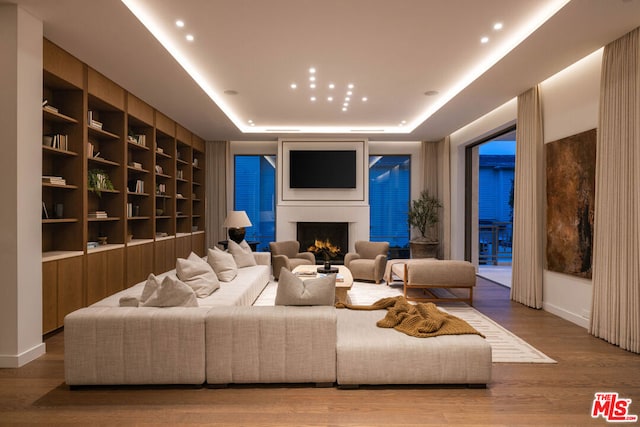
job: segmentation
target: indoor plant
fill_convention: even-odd
[[[107,173],[100,169],[90,169],[88,172],[88,189],[93,192],[100,197],[101,195],[101,190],[114,190],[114,187]]]
[[[428,191],[424,189],[421,193],[419,198],[411,202],[408,213],[408,222],[410,226],[416,228],[420,233],[420,237],[410,240],[411,258],[435,258],[437,255],[439,243],[437,235],[437,230],[436,226],[439,221],[439,210],[442,206],[437,197],[430,195]]]

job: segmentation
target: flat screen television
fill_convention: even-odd
[[[292,150],[289,152],[290,188],[299,189],[326,189],[349,188],[356,188],[356,150]]]

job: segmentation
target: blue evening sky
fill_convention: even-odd
[[[516,141],[491,141],[481,145],[479,149],[479,155],[515,155],[516,145]]]

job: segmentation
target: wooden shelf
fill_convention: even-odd
[[[58,189],[69,190],[73,190],[78,189],[78,186],[69,184],[63,185],[47,183],[42,182],[42,186],[44,187]]]
[[[134,196],[143,197],[147,197],[151,195],[149,193],[137,192],[127,192],[127,195]]]
[[[163,152],[155,151],[156,156],[163,157],[169,159],[171,159],[171,156]]]
[[[42,224],[54,224],[73,223],[77,223],[79,220],[76,218],[59,218],[55,219],[42,219]]]
[[[42,147],[43,149],[43,153],[48,153],[56,155],[73,157],[74,156],[78,156],[78,154],[77,153],[72,151],[55,148],[43,145]]]
[[[55,122],[72,124],[76,124],[79,122],[72,117],[66,115],[59,112],[55,112],[50,110],[43,107],[43,115],[45,120],[50,120]]]
[[[133,167],[134,166],[127,166],[127,168],[128,172],[133,173],[147,174],[151,172],[150,171],[146,169]]]
[[[105,139],[110,139],[117,140],[121,138],[118,135],[108,131],[91,126],[87,126],[90,135],[100,138]]]
[[[103,157],[88,157],[88,161],[90,162],[99,164],[107,166],[118,167],[120,166],[120,164],[116,162],[102,158]]]
[[[120,219],[119,217],[115,217],[99,218],[94,218],[88,217],[88,221],[91,222],[108,222],[119,221]]]
[[[135,142],[129,141],[127,141],[128,147],[132,149],[139,150],[149,151],[150,149],[148,146],[139,144]]]
[[[149,220],[152,218],[149,216],[137,216],[135,217],[128,217],[127,220],[136,220],[134,221],[143,220]]]

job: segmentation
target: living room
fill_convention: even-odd
[[[496,93],[495,98],[475,98],[472,92],[466,100],[454,98],[450,103],[443,107],[443,111],[454,110],[460,111],[455,120],[436,114],[434,120],[453,120],[453,124],[448,124],[450,131],[446,135],[449,139],[445,157],[448,161],[444,174],[449,176],[445,200],[444,237],[443,250],[449,259],[465,259],[465,147],[514,124],[518,116],[518,106],[515,97],[538,83],[541,89],[544,143],[549,143],[564,137],[598,127],[601,65],[603,56],[601,47],[631,31],[638,23],[629,18],[616,29],[603,29],[587,41],[575,42],[575,50],[569,54],[565,52],[561,53],[563,66],[559,68],[550,68],[541,72],[545,77],[533,81],[527,86],[518,87],[508,98]],[[28,214],[33,206],[39,207],[41,200],[41,186],[37,181],[37,175],[26,173],[35,166],[33,159],[42,157],[41,147],[27,144],[16,144],[14,156],[6,156],[7,164],[2,167],[7,185],[7,194],[12,194],[14,202],[8,203],[12,208],[5,218],[5,233],[14,240],[5,242],[4,252],[13,255],[5,257],[3,265],[11,278],[7,285],[8,298],[3,301],[2,346],[0,353],[5,366],[43,366],[28,364],[45,353],[45,343],[42,338],[41,317],[39,304],[34,301],[41,301],[40,238],[39,234],[41,219],[36,212]],[[543,269],[541,281],[542,288],[541,311],[535,311],[531,314],[506,298],[503,307],[508,307],[497,317],[521,316],[519,321],[530,319],[542,322],[570,332],[562,337],[568,341],[592,338],[586,331],[590,326],[593,297],[593,281]],[[348,135],[349,139],[361,139],[365,141],[368,155],[404,154],[412,156],[412,180],[411,197],[415,199],[422,189],[423,175],[427,161],[423,156],[425,141],[440,141],[444,138],[419,137],[398,133],[383,137],[372,133],[360,135]],[[236,154],[278,154],[279,145],[292,137],[288,134],[237,133],[232,122],[224,118],[218,133],[201,135],[206,139],[208,147],[221,146],[225,153],[223,161],[228,165]],[[19,28],[18,37],[22,43],[42,44],[42,36],[46,38],[56,34],[62,40],[69,35],[55,33],[61,29],[49,28],[47,19],[23,15],[24,10],[40,2],[18,2],[18,13],[14,6],[3,5],[3,19],[10,24],[4,28]],[[332,405],[344,406],[338,411],[343,417],[349,417],[346,407],[363,395],[346,394],[348,402],[340,403],[339,397],[326,396],[326,392],[305,389],[273,390],[260,394],[260,390],[238,388],[228,390],[228,395],[222,397],[216,392],[216,398],[249,400],[254,399],[268,401],[267,393],[274,392],[282,398],[295,396],[297,391],[309,399],[329,399]],[[7,129],[15,129],[16,141],[31,139],[28,135],[34,134],[40,139],[39,130],[30,128],[29,123],[41,122],[43,112],[38,108],[26,113],[20,103],[5,102],[2,116]],[[40,102],[40,95],[36,89],[21,81],[16,85],[17,75],[31,75],[42,79],[42,65],[33,67],[18,53],[9,58],[3,57],[3,61],[9,63],[14,73],[13,79],[3,78],[8,90],[15,91]],[[217,206],[218,211],[210,221],[221,224],[227,211],[233,206],[233,171],[229,166],[223,173],[224,180],[217,181],[223,195],[216,194],[217,189],[207,186],[207,199],[225,200],[225,207]],[[629,368],[629,373],[633,373],[634,355],[609,344],[604,347],[590,343],[587,350],[579,345],[570,348],[577,354],[587,354],[591,364],[601,351]],[[596,381],[585,387],[580,383],[581,390],[591,387],[595,393],[602,387],[618,390],[622,397],[632,398],[636,402],[640,397],[637,387],[625,382],[625,377],[617,376],[618,383]],[[190,118],[183,112],[173,114],[185,104],[183,100],[163,110],[196,133],[206,128],[207,114]],[[511,73],[515,64],[522,64],[518,70],[528,69],[528,62],[536,62],[540,59],[535,56],[523,59],[526,52],[516,49],[513,56],[497,63],[492,71],[496,75]],[[302,211],[287,212],[287,208],[278,214],[278,232],[278,240],[289,238],[292,233],[286,226],[295,217],[299,218]],[[55,407],[56,398],[63,398],[60,389],[59,371],[55,372],[56,379],[50,382],[54,389],[49,388],[50,396],[41,395],[41,403],[48,407]],[[518,378],[543,377],[550,371],[549,367],[532,366],[527,368],[513,367]],[[445,391],[450,395],[441,394],[432,390],[419,390],[423,399],[432,396],[446,397],[452,401],[457,394],[473,399],[473,394],[466,390]],[[59,339],[46,340],[46,351],[45,360],[53,361],[52,355],[60,361],[62,344]],[[215,244],[226,237],[224,227],[214,228],[207,226],[207,245]],[[145,87],[141,82],[142,93],[121,82],[131,91],[159,108],[164,106],[153,102],[153,87]],[[119,72],[113,65],[101,66],[97,63],[89,63],[109,78],[120,81]],[[326,134],[312,134],[304,140],[324,140],[328,142],[346,138],[344,134],[337,132]],[[637,2],[621,2],[615,2],[616,20],[622,15],[634,17],[634,13],[624,13],[625,8],[638,8]],[[499,367],[495,379],[497,385],[509,382],[510,367]],[[523,334],[541,347],[548,346],[544,351],[556,351],[551,341],[536,340],[531,330]],[[373,396],[377,393],[400,393],[408,397],[413,390],[373,390],[367,392],[367,399],[380,399]],[[175,77],[179,80],[190,80],[179,67],[172,67],[166,71],[167,78]],[[341,212],[331,208],[333,216],[341,216],[343,211],[366,217],[368,214],[357,214],[349,203],[341,203]],[[212,101],[191,82],[192,90],[198,94],[190,101],[201,106],[202,98],[207,98],[206,105]],[[482,113],[465,111],[469,99],[475,99],[476,104],[481,104]],[[490,310],[491,299],[482,299],[483,290],[478,293],[478,306]],[[571,13],[571,8],[580,8],[571,1],[556,19],[564,18]],[[574,368],[577,359],[570,361],[570,354],[558,350],[564,362]],[[106,398],[111,390],[99,390],[93,395],[100,395],[94,402],[99,405],[102,398]],[[535,45],[543,42],[534,36],[522,43]],[[520,390],[516,387],[499,390],[516,395]],[[598,21],[592,16],[588,26],[599,29]],[[176,399],[175,393],[161,393],[163,399]],[[567,387],[557,396],[565,396],[571,393],[571,387]],[[91,405],[91,397],[81,397],[85,405]],[[518,406],[517,399],[508,399],[514,408]],[[572,40],[558,40],[558,44],[571,44]],[[174,93],[168,98],[179,99],[182,94]],[[354,423],[368,423],[362,419],[352,418]],[[300,418],[299,422],[312,422],[310,418]],[[537,49],[538,55],[544,56],[545,49]],[[323,419],[317,423],[330,424],[329,419]],[[549,401],[537,395],[529,395],[533,398]],[[157,74],[149,71],[141,74],[148,76]],[[66,45],[58,41],[63,49],[71,49]],[[537,239],[543,240],[544,236],[541,230]],[[218,110],[214,119],[224,115]],[[597,45],[592,45],[598,37],[602,37]],[[603,370],[601,375],[607,375],[611,371]],[[399,400],[393,399],[393,405],[399,405]],[[285,407],[278,408],[280,412],[289,410]],[[24,191],[16,192],[16,184]],[[143,32],[142,26],[138,23],[138,31]],[[530,379],[529,386],[535,385],[535,381]],[[552,19],[548,25],[558,25]],[[494,295],[488,287],[485,293]],[[173,62],[173,58],[166,58],[166,62]],[[575,415],[574,420],[585,420]],[[601,6],[609,13],[608,6]],[[538,208],[544,212],[542,203]],[[318,406],[309,405],[319,411]],[[504,97],[504,102],[499,100],[500,96]],[[382,412],[374,411],[380,417]],[[392,425],[393,418],[387,418]],[[72,6],[77,6],[72,2],[67,2]],[[144,29],[145,37],[150,37]],[[48,386],[40,386],[43,391]],[[499,391],[489,387],[489,391]],[[11,49],[2,49],[7,53]],[[16,157],[18,166],[14,166]],[[449,416],[454,417],[449,409]],[[606,350],[610,346],[613,350]],[[381,400],[376,401],[383,405]]]

